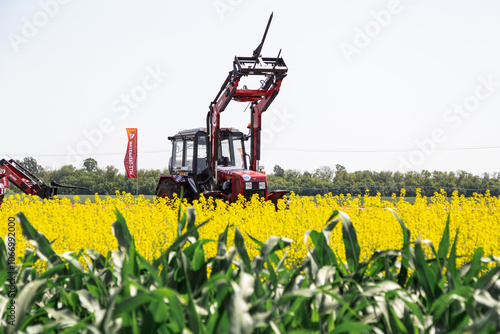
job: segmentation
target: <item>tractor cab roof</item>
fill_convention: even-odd
[[[170,140],[174,140],[180,138],[189,137],[193,138],[196,134],[201,133],[206,133],[206,129],[204,128],[193,128],[195,129],[190,129],[179,131],[178,133],[173,136],[169,136],[168,139]]]
[[[168,137],[169,140],[174,140],[179,138],[192,137],[193,137],[199,133],[205,133],[206,135],[207,131],[206,128],[199,127],[201,128],[188,129],[180,131],[176,134],[173,136]],[[242,132],[235,128],[227,127],[229,128],[220,128],[221,135],[222,134],[235,133],[240,133]]]

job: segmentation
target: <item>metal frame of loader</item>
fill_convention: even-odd
[[[52,180],[51,185],[45,184],[41,179],[36,176],[19,163],[12,159],[8,161],[5,159],[0,159],[0,180],[8,180],[4,189],[9,187],[9,181],[26,194],[31,195],[36,195],[43,199],[53,199],[57,194],[58,188],[82,189],[86,190],[89,188],[82,187],[62,185]],[[3,200],[4,194],[0,194],[0,206]]]

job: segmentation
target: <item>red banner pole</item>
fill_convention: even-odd
[[[137,142],[137,128],[127,128],[127,134],[128,138],[127,149],[124,161],[124,164],[127,175],[131,178],[138,178],[137,171]],[[137,193],[138,191],[138,182],[137,184]]]

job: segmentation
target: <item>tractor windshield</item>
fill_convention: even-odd
[[[219,158],[219,164],[223,166],[233,166],[246,169],[245,156],[245,152],[244,147],[243,138],[241,134],[233,134],[221,139],[220,143]]]

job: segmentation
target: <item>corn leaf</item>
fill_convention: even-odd
[[[472,259],[468,265],[467,264],[468,269],[464,278],[463,277],[464,284],[469,285],[473,283],[473,279],[477,278],[479,275],[484,266],[482,265],[481,260],[483,253],[483,249],[484,248],[480,247],[475,250],[475,251]]]
[[[432,304],[436,298],[435,291],[437,284],[436,278],[434,277],[433,272],[429,267],[427,263],[426,257],[421,245],[421,240],[419,237],[415,242],[415,275],[418,279],[418,281],[422,286],[423,290],[425,293],[428,304],[432,306]]]
[[[253,272],[250,259],[245,246],[243,237],[239,229],[236,226],[235,231],[234,243],[236,248],[236,249],[240,258],[243,263],[243,269],[248,273],[253,274]]]
[[[160,288],[151,292],[151,295],[158,298],[163,304],[163,299],[167,298],[169,302],[169,310],[173,320],[176,324],[180,332],[181,332],[184,327],[184,319],[183,306],[181,303],[181,298],[174,290],[167,288]]]
[[[350,271],[354,273],[358,270],[359,265],[360,247],[357,239],[357,235],[351,220],[345,213],[339,212],[342,219],[342,228],[345,251],[346,258]]]
[[[7,326],[7,333],[15,333],[21,328],[28,326],[31,319],[32,318],[26,317],[30,312],[30,310],[39,290],[41,290],[46,284],[47,280],[43,279],[39,279],[25,285],[21,291],[18,294],[15,300],[15,313],[16,317],[15,321],[14,326]],[[25,219],[24,215],[22,215],[23,218],[20,217],[20,219]]]
[[[118,243],[120,250],[124,253],[128,253],[131,246],[133,242],[132,237],[128,229],[125,219],[121,213],[116,209],[115,213],[116,217],[116,221],[112,223],[112,231]]]
[[[456,259],[456,249],[459,232],[458,230],[457,230],[454,241],[452,245],[449,257],[447,261],[447,275],[448,281],[450,285],[450,290],[456,289],[461,286],[460,279],[457,268]]]
[[[34,246],[36,250],[38,255],[44,260],[48,262],[52,266],[57,266],[63,263],[59,256],[55,253],[49,241],[31,225],[23,213],[22,212],[17,214],[20,223],[22,228],[22,233],[25,238]]]
[[[402,229],[403,237],[403,242],[402,255],[400,271],[398,275],[398,283],[401,287],[405,287],[408,278],[409,272],[410,248],[410,232],[400,217],[396,214],[394,210],[390,208],[388,209],[394,216],[399,222]]]

